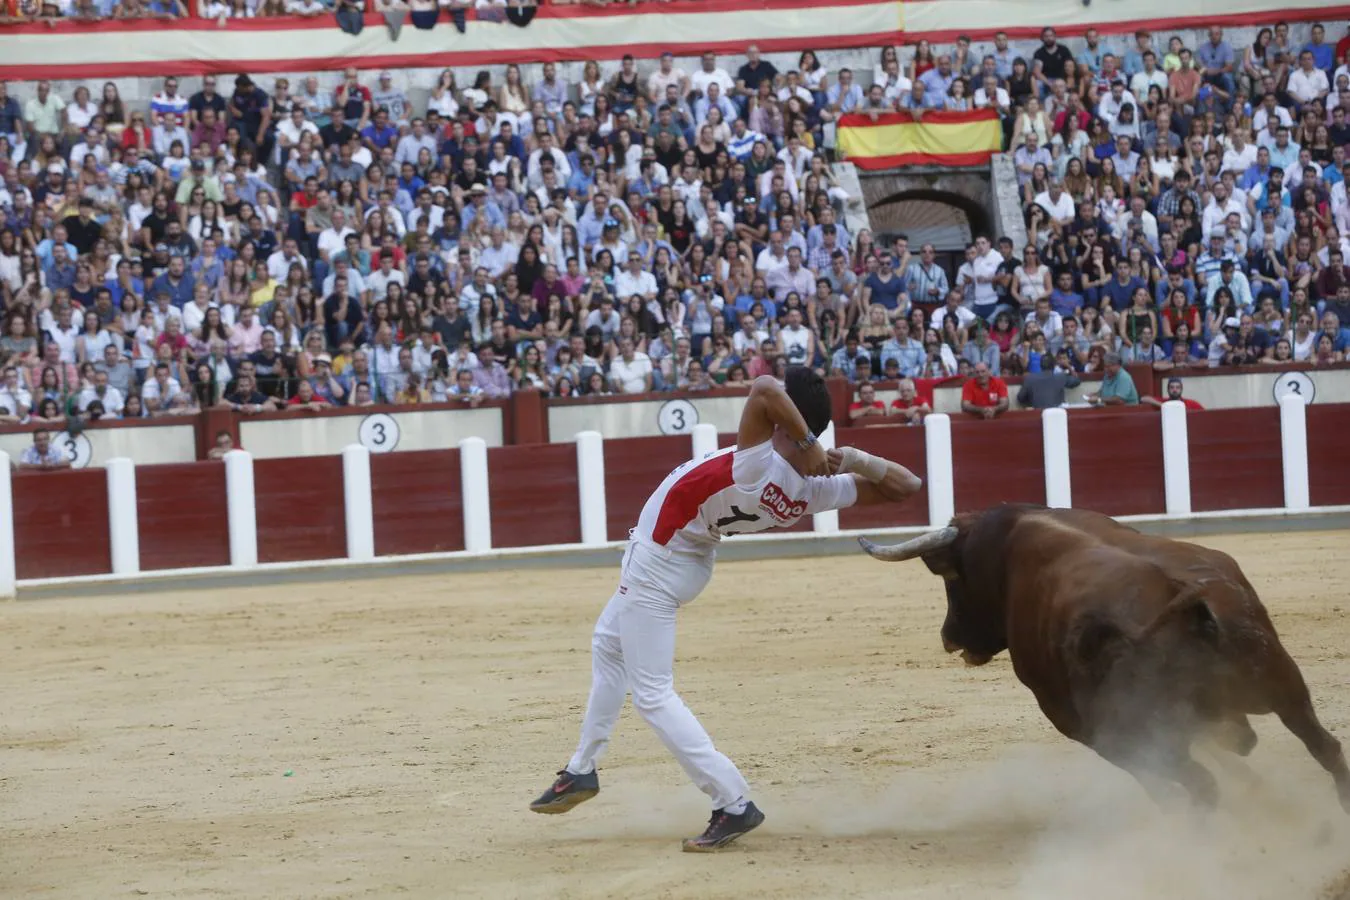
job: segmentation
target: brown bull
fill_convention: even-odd
[[[1033,693],[1052,725],[1153,788],[1158,777],[1183,784],[1197,804],[1211,808],[1218,800],[1214,777],[1190,755],[1192,739],[1208,730],[1232,751],[1247,756],[1258,740],[1246,717],[1273,712],[1301,740],[1318,763],[1334,776],[1342,806],[1350,812],[1350,774],[1339,742],[1317,721],[1304,678],[1282,645],[1258,595],[1229,555],[1200,546],[1142,534],[1099,513],[1024,505],[1005,505],[956,517],[950,526],[898,545],[883,547],[861,539],[864,549],[879,560],[898,561],[919,557],[946,582],[948,610],[941,632],[944,648],[979,666],[1007,648],[1016,675]]]

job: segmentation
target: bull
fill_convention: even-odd
[[[978,667],[1008,649],[1013,669],[1057,730],[1133,775],[1155,797],[1161,783],[1178,782],[1201,809],[1217,805],[1218,789],[1214,776],[1191,756],[1192,741],[1203,733],[1215,737],[1222,746],[1245,757],[1258,742],[1248,716],[1275,713],[1335,781],[1341,805],[1350,813],[1350,774],[1340,744],[1318,721],[1301,671],[1282,646],[1266,610],[1233,558],[1216,550],[1141,533],[1097,512],[1009,504],[956,516],[947,527],[890,547],[859,539],[866,553],[883,561],[901,561],[918,557],[946,583],[947,613],[940,633],[945,650]]]

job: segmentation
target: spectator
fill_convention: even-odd
[[[1122,360],[1119,354],[1112,352],[1103,357],[1104,374],[1099,391],[1086,394],[1085,399],[1090,403],[1097,406],[1134,405],[1139,404],[1139,396],[1132,378],[1122,367]]]
[[[22,451],[18,463],[18,469],[26,470],[50,471],[69,468],[72,462],[60,449],[52,445],[50,431],[44,428],[39,428],[33,434],[33,444]]]
[[[858,386],[857,395],[858,399],[850,404],[848,414],[851,423],[856,423],[868,421],[879,421],[887,416],[886,406],[882,401],[876,398],[875,387],[869,382],[865,382]]]
[[[966,380],[962,390],[961,408],[963,412],[983,419],[993,419],[1005,413],[1009,407],[1009,397],[1007,385],[1001,378],[992,375],[988,365],[981,362],[974,365],[974,376]]]

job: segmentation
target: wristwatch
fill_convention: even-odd
[[[808,430],[806,436],[802,439],[795,442],[798,447],[802,450],[809,450],[810,448],[818,443],[818,439],[813,433]]]

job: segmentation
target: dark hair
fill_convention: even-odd
[[[820,435],[829,426],[832,416],[831,399],[824,379],[811,368],[804,366],[789,366],[784,377],[785,391],[805,420],[808,427],[813,434]]]

